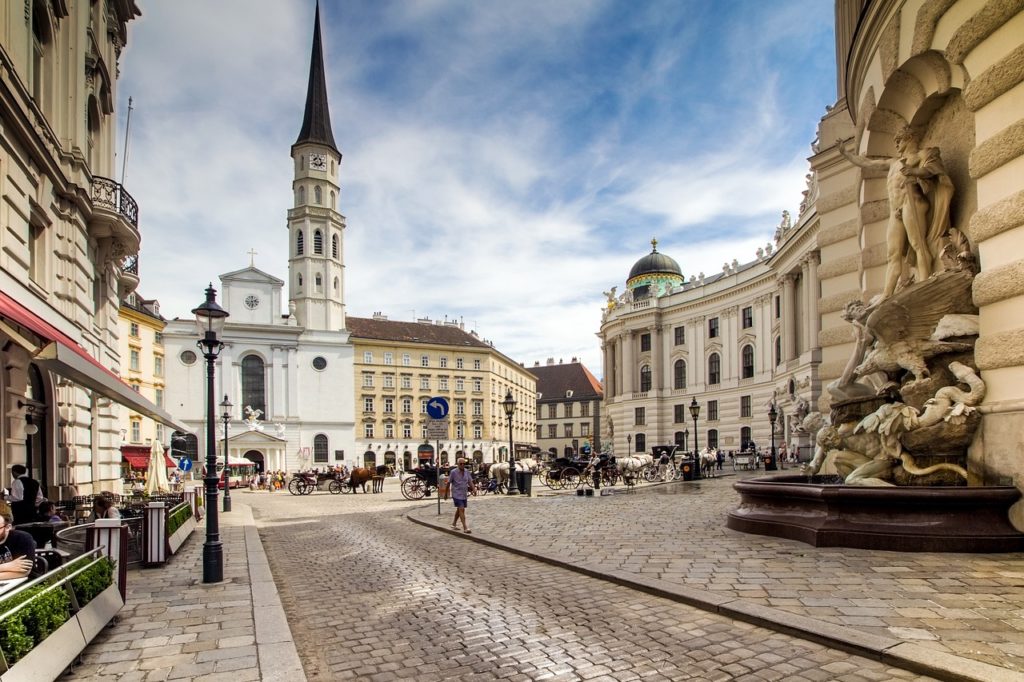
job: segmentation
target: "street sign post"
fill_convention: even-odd
[[[449,423],[447,418],[441,419],[429,419],[426,424],[426,434],[428,439],[433,440],[447,440],[448,436],[448,429]]]
[[[193,463],[192,460],[186,457],[178,458],[177,468],[183,472],[189,472],[192,468]]]
[[[436,420],[440,420],[446,418],[449,412],[449,402],[443,397],[431,397],[427,403],[427,413],[430,418]]]

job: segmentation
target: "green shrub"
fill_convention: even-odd
[[[70,619],[70,598],[65,588],[61,587],[43,593],[57,579],[51,579],[0,602],[0,612],[6,612],[20,604],[28,602],[23,608],[0,622],[0,648],[3,652],[7,664],[11,665],[25,655],[36,645]]]
[[[169,537],[190,518],[192,517],[192,509],[190,505],[184,505],[182,508],[169,515],[167,525],[166,533]]]
[[[8,666],[12,665],[30,651],[35,645],[34,639],[30,636],[21,612],[20,612],[0,622],[0,651],[2,651]]]
[[[90,601],[113,583],[113,575],[114,563],[107,557],[103,557],[103,559],[73,578],[71,582],[79,607],[83,607]]]

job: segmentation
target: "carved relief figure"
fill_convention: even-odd
[[[849,151],[841,140],[836,144],[842,156],[855,165],[868,169],[888,169],[887,184],[890,212],[887,230],[887,267],[882,297],[887,298],[896,291],[905,262],[913,263],[917,281],[924,282],[941,266],[942,241],[950,227],[949,209],[954,187],[943,165],[938,147],[920,149],[917,134],[909,127],[905,127],[894,136],[898,156],[889,158],[869,159]]]

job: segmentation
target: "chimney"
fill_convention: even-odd
[[[373,314],[372,319],[378,321],[386,321],[388,318],[379,311],[375,311]]]
[[[547,366],[552,366],[555,364],[554,359],[553,357],[549,357],[546,362]]]

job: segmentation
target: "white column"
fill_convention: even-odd
[[[694,392],[696,392],[698,384],[704,391],[707,387],[706,380],[705,336],[706,332],[705,326],[706,318],[703,316],[694,317],[694,324],[692,328],[693,346],[693,352],[691,356],[690,370],[692,374],[694,386]]]
[[[795,298],[794,275],[787,273],[783,278],[782,313],[783,359],[787,361],[795,357]]]
[[[272,364],[270,394],[271,399],[268,404],[271,413],[267,420],[282,418],[286,414],[285,409],[286,388],[283,347],[279,346],[271,346]]]
[[[299,388],[298,383],[297,360],[297,347],[287,347],[287,369],[285,373],[287,385],[288,402],[283,412],[293,419],[298,417],[298,394]]]
[[[623,384],[623,391],[629,398],[635,389],[634,372],[635,374],[634,341],[632,330],[626,330],[622,338],[623,343],[621,373]]]
[[[723,354],[727,359],[723,366],[723,381],[729,381],[740,378],[740,350],[738,346],[738,333],[737,324],[738,316],[736,307],[731,307],[724,311],[723,338]]]
[[[652,351],[651,355],[652,361],[652,390],[656,396],[660,395],[665,385],[664,375],[665,371],[664,346],[663,340],[664,336],[661,326],[656,324],[649,329],[652,336]]]
[[[817,270],[820,260],[820,252],[814,251],[808,254],[808,277],[807,288],[810,293],[809,296],[810,303],[807,314],[808,318],[809,335],[811,340],[809,348],[815,348],[819,347],[819,342],[818,337],[820,332],[819,299],[820,295],[819,291],[820,287],[819,283]]]
[[[809,258],[807,257],[801,260],[802,280],[802,329],[801,327],[802,350],[805,352],[811,349],[812,345],[810,320],[813,303],[809,272]]]

